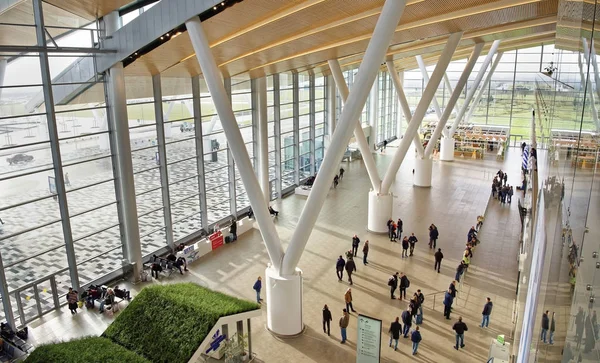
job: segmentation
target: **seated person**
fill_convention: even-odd
[[[115,294],[113,290],[114,289],[108,289],[106,296],[106,298],[101,302],[99,310],[99,313],[103,313],[104,311],[104,307],[105,305],[109,305],[111,306],[114,304]]]
[[[173,253],[170,253],[166,258],[167,261],[174,262],[178,259],[177,258]]]
[[[175,250],[176,252],[180,252],[184,250],[185,248],[185,244],[181,243],[175,248]]]
[[[275,210],[274,210],[272,206],[269,206],[269,211],[271,215],[279,216],[278,215],[279,212]]]
[[[131,292],[125,289],[119,289],[119,287],[117,286],[115,286],[114,291],[115,296],[118,298],[129,300],[131,300],[131,296],[130,294]]]
[[[312,187],[315,181],[316,177],[314,176],[310,176],[305,183],[306,186],[308,186]]]
[[[231,236],[232,234],[232,242],[237,240],[237,221],[234,219],[232,219],[232,225],[231,223],[230,228],[229,232]]]
[[[183,275],[183,270],[182,272],[181,266],[184,266],[184,271],[188,271],[187,267],[187,263],[185,258],[184,257],[180,257],[174,262],[173,266],[177,268],[182,275]]]

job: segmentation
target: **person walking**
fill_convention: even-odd
[[[355,257],[357,256],[358,248],[360,241],[360,240],[355,233],[352,239],[352,248],[353,256]]]
[[[339,177],[340,181],[342,180],[344,175],[345,169],[342,167],[340,167],[339,172]]]
[[[391,299],[395,299],[396,298],[394,294],[398,286],[398,277],[399,273],[397,272],[389,278],[388,282],[388,286],[390,286],[390,293]]]
[[[400,284],[399,282],[400,293],[399,300],[405,299],[406,297],[406,290],[409,286],[410,288],[410,282],[406,275],[405,274],[401,272],[400,275]]]
[[[408,257],[408,253],[409,243],[408,238],[409,237],[405,236],[402,241],[402,258],[407,257]]]
[[[548,315],[549,311],[547,310],[543,313],[542,317],[541,328],[541,339],[545,344],[546,342],[547,332],[549,329],[549,319]]]
[[[346,307],[345,312],[346,310],[349,314],[350,311],[355,312],[357,311],[353,309],[352,300],[353,302],[351,288],[348,288],[344,296]]]
[[[418,348],[419,344],[422,339],[422,337],[419,330],[419,326],[416,326],[411,335],[412,347],[412,355],[416,355],[417,353]]]
[[[403,231],[403,221],[399,218],[398,217],[397,226],[397,238],[400,239]]]
[[[336,263],[336,272],[338,279],[338,281],[342,281],[343,277],[343,271],[346,263],[342,256],[343,255],[340,255]]]
[[[412,316],[410,310],[410,308],[407,308],[401,315],[402,320],[403,324],[403,334],[404,338],[408,338],[408,334],[411,326],[412,324]]]
[[[78,304],[78,295],[77,291],[74,291],[72,287],[70,287],[66,296],[66,298],[68,302],[68,306],[71,313],[72,314],[76,314],[77,312]]]
[[[465,347],[464,340],[464,332],[469,330],[466,324],[462,321],[462,317],[460,316],[459,315],[458,321],[454,324],[452,328],[455,332],[456,338],[456,344],[454,347],[457,351],[459,348],[463,348]]]
[[[482,313],[482,319],[481,328],[486,327],[486,329],[489,325],[489,319],[492,311],[493,305],[490,298],[488,297],[487,296],[487,301],[485,305],[484,306]]]
[[[509,184],[508,189],[508,194],[507,199],[508,203],[511,203],[512,199],[512,195],[514,194],[514,190],[513,186],[510,186]]]
[[[431,249],[435,249],[436,247],[436,242],[439,236],[439,233],[437,228],[434,224],[430,224],[432,225],[429,228],[429,238],[430,236],[429,247]]]
[[[348,309],[343,309],[343,314],[339,321],[339,325],[341,333],[341,344],[345,343],[347,339],[346,330],[349,324],[349,314],[347,310]]]
[[[370,241],[366,240],[362,250],[363,254],[363,264],[366,265],[368,264],[367,257],[368,257],[369,247],[369,242]]]
[[[555,323],[555,312],[553,312],[552,315],[550,325],[549,344],[552,345],[554,344]]]
[[[345,267],[348,277],[348,282],[351,284],[349,285],[353,285],[352,277],[352,273],[356,271],[356,265],[353,259],[351,258],[349,259],[348,259],[345,265]]]
[[[442,254],[441,248],[438,248],[438,250],[434,255],[435,261],[434,266],[434,270],[437,270],[438,273],[440,273],[440,269],[442,260],[444,257],[443,252]]]
[[[330,335],[330,323],[332,320],[332,315],[330,310],[329,309],[327,304],[325,304],[322,312],[323,322],[323,330],[329,337]]]
[[[453,303],[454,298],[452,295],[452,291],[453,290],[449,289],[448,290],[445,294],[443,302],[444,306],[444,315],[447,320],[451,320],[450,319],[451,308]]]
[[[418,289],[416,295],[417,295],[418,309],[418,316],[419,314],[421,316],[420,320],[422,320],[423,312],[423,304],[425,300],[425,296],[424,295],[421,291],[422,290]]]
[[[394,350],[397,350],[398,345],[398,341],[402,330],[402,326],[400,322],[399,321],[400,317],[396,317],[394,322],[391,323],[390,327],[388,332],[390,335],[389,347],[392,347],[392,341],[396,342],[395,343]]]
[[[334,188],[338,188],[337,187],[339,183],[339,178],[337,174],[334,176],[333,183]]]
[[[68,172],[64,174],[64,182],[65,186],[71,187],[71,183],[70,181],[69,174]]]
[[[411,235],[408,239],[408,241],[410,245],[410,256],[413,256],[413,252],[415,247],[415,245],[418,241],[419,240],[415,237],[414,233],[411,233]]]
[[[260,304],[262,300],[260,296],[260,293],[262,288],[262,284],[261,280],[262,280],[260,276],[258,276],[258,277],[254,285],[253,284],[253,288],[256,292],[256,296],[257,302],[258,303]]]
[[[456,270],[455,280],[458,282],[460,282],[460,279],[464,271],[465,267],[464,261],[461,260],[460,264],[459,265]]]

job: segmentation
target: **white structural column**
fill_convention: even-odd
[[[480,68],[472,86],[469,90],[465,99],[465,101],[455,119],[451,129],[448,133],[448,137],[452,138],[454,135],[459,124],[464,116],[466,112],[470,102],[475,94],[475,93],[485,74],[487,69],[491,62],[493,57],[497,50],[500,44],[500,40],[495,40],[492,45],[483,63]],[[452,160],[453,158],[453,150],[452,152]]]
[[[396,27],[403,12],[406,2],[405,0],[387,0],[384,5],[373,34],[367,48],[351,92],[342,111],[337,128],[333,136],[330,148],[327,152],[322,163],[321,172],[319,172],[284,257],[282,269],[284,274],[293,274],[318,217],[333,178],[337,171],[338,164],[344,152],[348,142],[375,80],[381,63],[388,48]],[[290,309],[283,303],[282,309]]]
[[[373,156],[370,151],[368,143],[363,131],[360,119],[357,119],[354,131],[354,135],[361,153],[372,185],[372,189],[378,192],[380,187],[381,182],[375,163]],[[342,103],[345,107],[347,98],[348,98],[349,90],[343,75],[339,62],[336,60],[329,60],[328,63],[336,85],[341,97]]]
[[[461,39],[463,32],[454,33],[450,36],[426,87],[421,98],[403,138],[387,170],[382,182],[382,193],[388,193],[399,169],[404,159],[409,148],[409,144],[416,134],[421,123],[442,79],[444,74]],[[415,168],[415,178],[417,171]]]
[[[591,52],[587,52],[585,53],[590,54],[591,57],[594,70],[595,81],[596,85],[595,89],[596,91],[596,95],[600,100],[600,76],[599,69],[597,61],[597,57],[595,47],[595,43],[594,39],[592,39],[591,44]],[[0,73],[1,71],[1,60],[0,62]],[[587,43],[587,39],[584,37],[585,42]],[[0,83],[1,81],[1,74],[0,76]]]
[[[268,148],[268,126],[267,103],[267,84],[266,77],[256,78],[256,86],[258,109],[258,133],[257,142],[258,149],[257,156],[259,181],[262,189],[265,200],[265,203],[269,204],[270,198],[269,175]]]
[[[335,82],[332,75],[328,75],[326,79],[327,95],[327,138],[329,139],[334,132],[336,124],[336,89]]]
[[[581,59],[581,55],[579,55],[578,58],[579,67],[580,71],[581,83],[586,85],[586,92],[588,95],[591,106],[592,117],[597,129],[600,129],[600,124],[597,107],[595,101],[595,95],[592,89],[592,83],[590,78],[589,80],[589,73],[587,78],[586,75],[586,69],[582,63]],[[590,57],[589,59],[590,51],[586,38],[582,37],[583,42],[584,52],[583,51],[585,61],[588,65],[587,69],[589,72],[590,66],[589,68]],[[596,84],[596,91],[600,85]],[[596,58],[595,53],[591,58]],[[596,71],[595,73],[596,77],[597,75]]]
[[[465,121],[467,124],[470,120],[480,101],[487,88],[496,69],[503,55],[503,52],[498,52],[490,69],[483,83],[481,88],[479,90],[465,119]]]
[[[425,150],[424,157],[426,159],[430,159],[436,146],[438,140],[446,126],[446,124],[451,115],[453,109],[457,102],[480,55],[484,45],[484,43],[477,43],[474,47],[472,52],[469,57],[464,69],[456,85],[456,87],[452,92],[442,116],[435,129]],[[442,138],[442,143],[444,139],[449,140],[453,140],[448,138]],[[453,149],[449,151],[453,154]]]
[[[418,55],[415,57],[422,74],[425,83],[429,83],[429,75],[426,68],[425,64],[421,55]],[[442,112],[438,102],[437,97],[434,96],[432,100],[436,114],[439,120],[442,116]],[[445,77],[445,72],[444,75]]]
[[[398,118],[399,118],[397,124],[397,138],[399,139],[402,137],[403,133],[403,126],[402,128],[403,122],[403,118],[408,125],[409,120],[407,120],[403,113],[401,113]],[[402,70],[398,72],[390,72],[390,74],[395,73],[396,73],[401,84],[405,83],[404,82],[404,70]]]
[[[195,17],[185,22],[197,58],[220,119],[224,131],[228,141],[228,146],[232,153],[239,171],[252,207],[273,266],[275,270],[279,271],[283,255],[283,249],[268,210],[265,204],[262,191],[253,170],[247,150],[232,109],[230,101],[224,86],[223,80],[211,52],[206,36],[199,18]]]
[[[412,116],[409,105],[408,101],[404,92],[402,84],[399,76],[395,69],[394,65],[392,61],[387,61],[386,64],[389,73],[391,77],[397,94],[404,117],[408,127],[412,118]],[[417,132],[413,138],[413,142],[414,146],[417,151],[418,155],[422,157],[424,153],[424,149],[419,136]],[[387,225],[386,228],[387,231]]]
[[[369,107],[369,121],[370,131],[369,144],[369,148],[372,152],[376,152],[377,138],[378,133],[379,111],[379,99],[378,82],[376,81],[373,85],[370,91],[370,95],[368,99],[370,104]]]
[[[3,90],[2,88],[4,84],[5,74],[7,66],[7,59],[3,58],[0,58],[0,99],[1,101],[2,91]]]

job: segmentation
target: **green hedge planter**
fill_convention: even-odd
[[[27,363],[78,363],[82,362],[89,363],[120,363],[124,362],[131,363],[150,363],[147,359],[114,343],[108,339],[100,337],[89,337],[62,343],[45,345],[37,347],[33,352],[26,360]]]
[[[190,359],[215,323],[222,317],[258,309],[259,305],[249,301],[242,300],[204,288],[196,284],[190,283],[182,283],[148,287],[143,289],[129,305],[104,332],[103,336],[153,362],[185,363]]]

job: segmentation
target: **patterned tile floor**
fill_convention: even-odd
[[[335,258],[349,248],[352,234],[358,233],[362,240],[368,239],[372,243],[368,266],[359,265],[353,288],[355,305],[357,311],[384,320],[382,362],[413,360],[427,362],[486,362],[490,341],[498,334],[506,334],[510,342],[512,298],[506,291],[517,282],[502,271],[517,269],[516,259],[507,258],[504,265],[488,264],[497,241],[484,241],[477,249],[472,268],[465,280],[451,320],[462,314],[470,328],[466,336],[466,349],[457,351],[452,348],[454,337],[450,323],[443,319],[438,291],[445,289],[451,280],[463,249],[466,232],[484,208],[489,195],[490,176],[500,167],[509,170],[509,184],[517,184],[519,163],[510,157],[519,152],[510,149],[508,161],[458,159],[453,163],[434,162],[433,188],[413,188],[411,171],[414,161],[410,157],[404,162],[394,185],[394,217],[403,217],[406,232],[415,232],[420,241],[417,245],[415,255],[409,259],[401,259],[399,245],[391,242],[384,236],[365,232],[369,181],[361,161],[344,164],[347,174],[338,188],[330,192],[299,264],[304,273],[304,308],[305,332],[297,338],[280,340],[265,331],[266,311],[263,306],[263,316],[253,322],[252,337],[254,350],[261,362],[347,362],[355,360],[356,340],[356,318],[352,316],[348,330],[349,342],[345,345],[339,345],[339,329],[333,324],[331,337],[323,335],[321,325],[321,309],[325,303],[330,305],[336,322],[339,317],[347,284],[338,282],[334,275]],[[227,245],[190,266],[190,273],[183,276],[177,274],[150,283],[165,283],[183,281],[192,281],[241,298],[252,299],[254,295],[251,287],[257,275],[263,275],[268,259],[257,230],[240,237],[236,244]],[[422,329],[423,341],[415,358],[410,353],[410,344],[402,339],[397,352],[388,348],[386,339],[387,325],[406,308],[406,303],[389,299],[386,283],[388,275],[398,270],[406,273],[412,281],[408,294],[420,288],[426,295],[424,322]],[[33,344],[102,333],[112,319],[87,310],[73,317],[65,309],[49,314],[30,324]],[[281,213],[275,224],[282,241],[289,241],[305,203],[305,198],[290,196],[277,204]],[[433,221],[440,229],[439,244],[445,255],[440,275],[433,271],[433,253],[427,247],[427,228]],[[477,328],[481,317],[480,312],[487,296],[491,296],[495,306],[489,329]],[[486,219],[484,229],[504,222],[518,212],[514,203],[501,211],[502,220]],[[387,154],[377,154],[377,161],[380,172],[389,162],[394,148],[388,148]],[[136,292],[149,283],[131,286]],[[503,254],[510,255],[513,251],[503,250]]]

